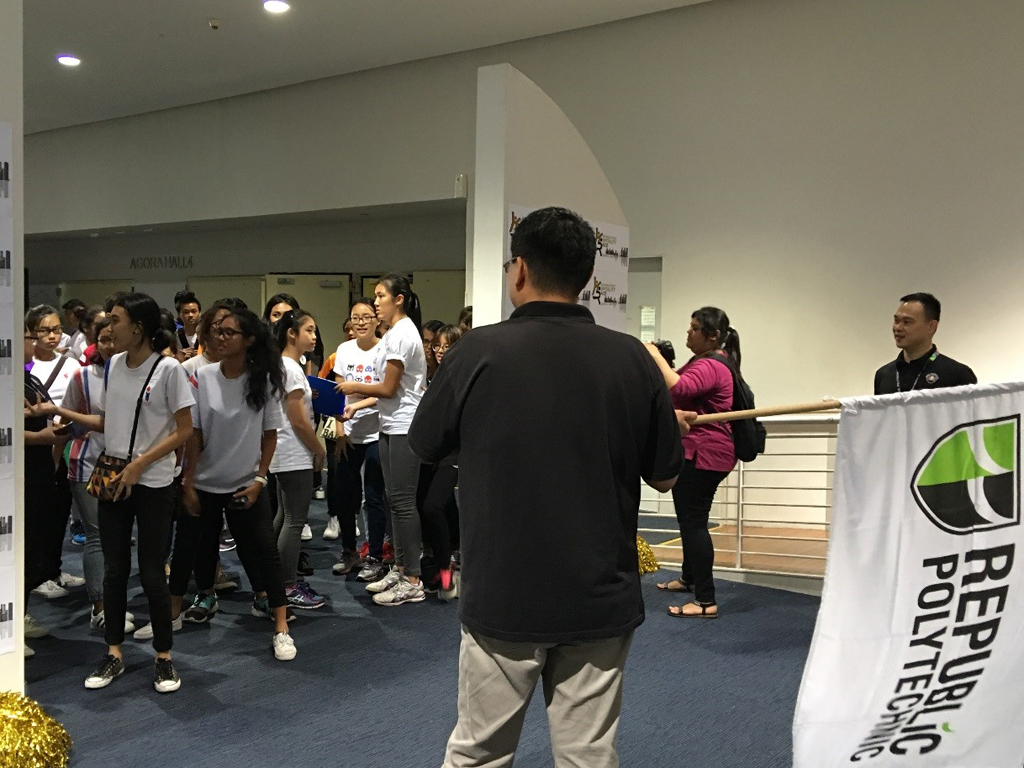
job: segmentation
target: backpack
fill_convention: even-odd
[[[750,462],[756,459],[758,455],[764,453],[766,446],[766,429],[757,418],[747,418],[732,421],[732,435],[737,459],[744,462]],[[733,380],[733,411],[748,410],[755,408],[754,394],[737,369],[731,358],[725,355],[714,354],[709,358],[723,364],[730,370]]]

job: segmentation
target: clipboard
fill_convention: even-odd
[[[307,379],[315,395],[312,401],[314,414],[324,416],[336,416],[343,413],[346,403],[345,395],[338,393],[335,388],[336,382],[331,381],[314,376],[308,376]]]

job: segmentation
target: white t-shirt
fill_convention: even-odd
[[[378,342],[372,349],[365,351],[360,348],[356,340],[349,340],[339,346],[336,353],[334,370],[338,381],[353,381],[365,384],[378,384],[382,381],[385,363],[385,348],[383,342]],[[379,440],[380,420],[378,409],[374,407],[360,410],[353,419],[344,424],[344,429],[351,442],[361,445]],[[350,395],[345,398],[347,406],[366,399],[364,395]]]
[[[381,432],[390,435],[399,435],[408,434],[412,421],[423,395],[426,381],[426,362],[422,339],[413,321],[407,317],[401,320],[387,332],[382,340],[386,361],[401,361],[404,366],[398,390],[393,398],[379,398],[378,405],[380,416]]]
[[[175,413],[194,404],[194,398],[184,371],[175,359],[154,353],[159,361],[144,394],[132,460],[147,451],[176,430]],[[119,353],[111,358],[107,365],[106,384],[98,407],[105,413],[105,449],[111,457],[127,458],[136,407],[143,386],[155,363],[153,354],[135,370],[127,366],[126,353]],[[176,456],[172,451],[147,468],[141,477],[140,484],[153,488],[166,487],[172,483],[175,473]]]
[[[212,493],[233,493],[252,485],[259,465],[263,431],[280,430],[283,426],[281,410],[276,400],[268,395],[267,404],[259,411],[253,410],[245,400],[247,373],[235,379],[225,378],[219,364],[202,367],[191,379],[195,394],[196,404],[191,412],[195,429],[202,429],[203,447],[196,467],[195,488]]]
[[[58,355],[51,361],[43,361],[33,358],[31,372],[41,382],[45,384],[60,361],[64,361],[60,371],[48,389],[48,394],[55,404],[61,405],[67,388],[73,376],[81,367],[78,362],[69,358]]]
[[[283,425],[278,430],[277,446],[269,470],[274,473],[313,469],[313,454],[297,436],[288,417],[285,400],[286,396],[296,391],[303,391],[302,403],[312,428],[313,424],[312,390],[304,372],[299,363],[287,357],[282,358],[285,382],[284,392],[285,396],[278,401],[281,412]]]
[[[63,405],[70,410],[87,414],[102,414],[101,403],[104,384],[104,368],[96,365],[79,368],[73,377],[64,395]],[[95,432],[85,432],[74,439],[71,446],[68,463],[69,471],[68,475],[71,482],[88,482],[95,467],[96,460],[104,449],[104,434]]]
[[[182,365],[183,368],[188,376],[192,376],[200,369],[209,365],[213,364],[213,361],[206,357],[205,353],[187,359]]]
[[[88,345],[88,341],[84,333],[77,329],[70,339],[68,350],[66,356],[73,360],[78,361],[82,356]]]

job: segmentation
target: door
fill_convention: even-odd
[[[87,280],[61,283],[58,288],[58,295],[61,304],[71,299],[79,299],[89,306],[102,305],[107,297],[118,292],[131,292],[133,288],[132,282],[128,280]]]
[[[446,324],[456,324],[459,316],[465,304],[465,270],[454,270],[446,271],[439,270],[435,271],[420,271],[413,274],[413,291],[419,296],[423,322],[436,319]]]
[[[350,299],[350,274],[267,274],[265,280],[265,300],[277,293],[287,293],[293,295],[300,304],[302,309],[312,314],[316,321],[324,346],[324,358],[328,357],[344,339],[343,325],[348,316]]]
[[[260,275],[241,276],[188,277],[187,286],[195,294],[204,310],[217,300],[223,298],[239,298],[243,300],[251,311],[258,315],[262,315],[263,307],[263,288],[264,278]]]

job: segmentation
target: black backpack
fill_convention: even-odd
[[[766,429],[756,417],[732,421],[732,434],[737,460],[750,462],[756,459],[758,455],[764,453],[766,446]],[[719,362],[729,368],[733,379],[733,411],[755,409],[754,394],[737,369],[731,358],[725,355],[715,354],[709,358]]]

